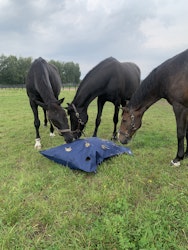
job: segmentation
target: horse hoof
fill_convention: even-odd
[[[50,137],[54,137],[56,135],[54,133],[50,133]]]
[[[112,136],[111,139],[113,141],[117,141],[117,137],[116,136]]]
[[[40,150],[41,148],[40,138],[36,138],[38,139],[35,139],[35,147],[34,145],[35,149],[36,149]]]
[[[171,166],[178,167],[180,166],[180,161],[176,162],[175,163],[172,159],[171,164]]]
[[[184,158],[188,158],[188,153],[185,153]]]

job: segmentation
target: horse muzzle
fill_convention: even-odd
[[[118,141],[123,144],[128,144],[131,139],[129,135],[126,133],[119,131],[118,134]]]
[[[67,144],[68,143],[69,143],[73,141],[73,134],[72,134],[70,129],[66,129],[60,130],[58,128],[58,131],[59,135],[63,136]]]
[[[82,134],[82,133],[79,129],[78,131],[74,131],[73,134],[74,139],[76,140],[80,138]]]

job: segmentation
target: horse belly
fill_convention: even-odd
[[[174,103],[178,103],[188,108],[188,87],[185,83],[185,81],[174,81],[169,87],[169,84],[167,89],[166,87],[166,91],[163,91],[167,93],[163,96],[172,106],[173,104]]]

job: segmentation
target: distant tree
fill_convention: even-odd
[[[71,83],[78,84],[80,81],[80,77],[81,75],[80,71],[79,64],[72,62],[62,62],[51,60],[50,59],[49,63],[54,64],[57,68],[60,74],[61,79],[63,84]]]
[[[32,62],[32,58],[30,57],[26,58],[20,57],[17,62],[17,67],[18,81],[18,85],[19,83],[24,84],[25,82],[25,81],[27,74]]]
[[[81,74],[79,65],[80,64],[76,63],[74,69],[75,69],[74,73],[75,77],[75,83],[78,84],[80,83],[80,78]]]
[[[23,84],[25,83],[26,76],[30,67],[32,62],[32,58],[31,57],[25,58],[21,57],[17,58],[17,57],[12,55],[8,56],[2,55],[0,57],[0,84],[12,85]],[[58,70],[63,84],[70,83],[78,84],[80,81],[80,77],[81,75],[79,65],[72,62],[66,62],[68,63],[51,60],[50,59],[49,63],[54,64],[57,68]]]
[[[26,75],[31,64],[32,59],[30,58],[18,58],[15,56],[11,55],[7,57],[3,55],[1,56],[0,57],[0,84],[14,85],[15,84],[24,84]]]
[[[64,71],[66,83],[74,83],[78,84],[80,81],[80,74],[81,76],[79,65],[77,64],[72,63],[74,62],[68,62],[64,64]]]
[[[61,79],[62,83],[65,82],[64,72],[63,65],[65,65],[61,62],[53,60],[50,60],[49,63],[55,65],[59,72]]]
[[[0,64],[1,68],[0,69],[0,82],[3,84],[13,84],[17,81],[16,78],[16,72],[17,58],[15,56],[11,56],[7,57],[3,55],[2,55],[0,59]],[[14,78],[14,83],[13,81]]]

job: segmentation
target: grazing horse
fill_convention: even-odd
[[[185,51],[177,55],[166,61],[153,70],[143,81],[141,85],[132,97],[127,107],[123,107],[122,119],[119,132],[119,141],[123,144],[127,144],[131,139],[134,133],[141,127],[143,114],[150,106],[160,99],[164,98],[172,105],[176,120],[177,130],[177,137],[178,145],[177,154],[175,158],[170,163],[175,166],[179,166],[181,161],[184,157],[188,156],[188,145],[184,154],[184,140],[185,136],[188,144],[188,131],[187,127],[188,109],[188,50]]]
[[[103,107],[106,101],[112,102],[115,106],[113,120],[114,124],[113,139],[116,139],[116,129],[118,121],[118,117],[119,109],[120,105],[125,106],[126,100],[130,100],[131,97],[140,84],[140,70],[136,64],[127,62],[125,63],[121,63],[114,58],[110,57],[102,61],[89,72],[82,81],[71,104],[68,104],[68,114],[70,115],[71,127],[72,132],[75,139],[80,137],[85,126],[88,120],[88,116],[87,111],[89,105],[94,99],[94,98],[98,97],[97,103],[98,107],[98,111],[95,124],[95,128],[93,136],[97,136],[97,131],[100,124]]]
[[[34,115],[34,124],[36,131],[36,139],[35,148],[40,149],[41,147],[40,136],[39,132],[40,122],[38,114],[38,105],[42,107],[44,111],[44,118],[45,116],[44,124],[46,127],[47,123],[47,117],[51,124],[50,129],[50,135],[53,136],[54,128],[55,126],[59,133],[59,134],[63,136],[66,142],[72,142],[73,138],[72,134],[69,128],[68,121],[65,110],[60,106],[64,99],[65,98],[58,100],[58,96],[61,90],[61,80],[58,72],[55,66],[47,63],[44,59],[38,57],[32,64],[28,73],[26,81],[26,87],[28,98],[29,96],[30,105]]]

